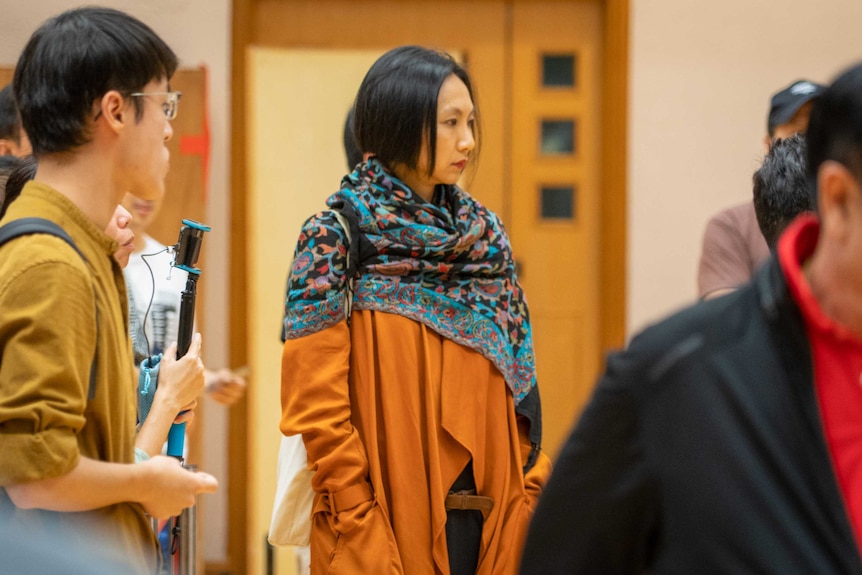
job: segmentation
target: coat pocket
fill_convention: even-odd
[[[311,570],[313,575],[323,574],[336,575],[352,575],[363,573],[387,575],[392,574],[402,575],[404,572],[390,522],[380,506],[375,501],[358,523],[345,533],[334,530],[327,512],[315,513],[311,545]]]

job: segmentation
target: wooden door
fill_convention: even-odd
[[[600,358],[598,272],[599,245],[600,143],[600,5],[589,2],[515,2],[512,21],[512,71],[510,81],[511,105],[506,113],[511,127],[511,211],[508,223],[519,268],[519,277],[528,299],[533,329],[544,424],[543,448],[552,456],[556,453],[593,386]]]
[[[588,394],[597,373],[600,357],[598,279],[599,232],[600,86],[601,6],[598,2],[519,1],[441,3],[417,1],[385,2],[351,2],[320,0],[312,2],[262,2],[259,15],[261,27],[258,40],[267,45],[386,49],[408,42],[461,51],[475,83],[484,128],[482,154],[475,179],[467,185],[470,192],[500,214],[509,230],[533,318],[540,387],[545,401],[545,449],[554,454]],[[543,71],[551,72],[569,65],[572,84],[560,86],[561,79],[548,79],[552,86],[543,85]],[[572,140],[572,151],[542,153],[543,125],[547,147],[561,138]],[[569,212],[551,213],[556,207]],[[357,30],[380,32],[356,34]]]
[[[276,194],[315,197],[321,190],[292,189],[286,180],[279,186],[260,185],[258,169],[286,174],[308,155],[307,134],[296,134],[270,116],[261,116],[260,101],[275,101],[273,94],[262,95],[260,47],[288,50],[297,56],[302,49],[378,53],[403,44],[418,44],[460,53],[474,81],[483,125],[482,155],[475,178],[465,186],[475,197],[500,214],[510,233],[532,315],[544,416],[544,448],[553,457],[578,415],[594,383],[605,347],[621,344],[624,292],[624,178],[608,178],[609,166],[601,161],[611,150],[619,161],[612,174],[624,173],[624,35],[627,11],[616,6],[623,0],[542,1],[514,0],[433,1],[429,0],[246,0],[235,13],[235,28],[250,51],[242,52],[241,85],[246,88],[234,110],[246,114],[241,122],[278,134],[264,149],[248,129],[237,137],[249,141],[239,153],[236,186],[246,187],[249,195],[234,202],[234,214],[243,214],[233,246],[248,255],[246,276],[262,281],[274,274],[279,291],[284,289],[286,263],[255,271],[252,255],[273,232],[268,224],[277,210],[267,211]],[[255,451],[262,435],[273,436],[277,423],[278,381],[253,381],[249,391],[252,406],[248,416],[250,460],[268,461],[264,473],[274,464],[274,443],[268,442],[267,453]],[[256,550],[269,518],[274,476],[249,475],[248,572],[260,572],[264,559]],[[234,310],[234,333],[248,317],[270,324],[262,333],[273,343],[280,310],[260,310],[260,298],[282,297],[281,291],[266,295],[250,283],[243,308]],[[316,120],[314,106],[304,107],[303,128],[332,139],[333,153],[342,161],[339,136],[344,110],[329,108]],[[304,201],[288,200],[281,225],[295,235],[296,219],[311,214]],[[317,81],[307,80],[279,88],[307,92],[316,89]],[[247,339],[249,357],[262,353],[257,335]],[[356,94],[352,79],[339,87],[348,102]],[[332,76],[336,68],[319,67],[318,76]],[[334,165],[313,159],[310,166]],[[607,92],[613,105],[602,107]],[[233,292],[246,290],[236,281]],[[612,39],[614,50],[602,51]],[[280,105],[296,100],[291,94]],[[332,98],[305,94],[303,98]],[[334,190],[327,185],[322,197]],[[292,251],[292,243],[279,249]],[[599,257],[607,249],[609,260]],[[608,112],[616,119],[607,123]]]

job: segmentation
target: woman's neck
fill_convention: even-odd
[[[398,166],[388,171],[392,173],[407,186],[407,188],[427,202],[432,203],[434,199],[435,187],[432,183],[423,181],[417,170],[412,170],[404,166]]]

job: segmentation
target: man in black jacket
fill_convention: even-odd
[[[602,574],[741,573],[807,574],[862,573],[862,282],[862,64],[842,73],[815,104],[808,130],[808,172],[817,195],[819,217],[801,215],[779,240],[777,252],[750,284],[728,296],[694,306],[642,332],[624,352],[613,355],[591,401],[564,448],[532,521],[521,565],[521,574],[588,573]]]

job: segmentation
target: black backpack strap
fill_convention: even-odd
[[[61,238],[74,249],[86,264],[86,258],[65,230],[55,223],[47,219],[35,217],[28,217],[11,221],[0,227],[0,246],[11,240],[24,235],[37,234],[46,234]],[[96,353],[91,364],[88,399],[93,399],[95,395],[96,371],[98,348],[97,344]],[[96,319],[97,341],[98,343],[98,307],[96,307]]]
[[[35,217],[28,217],[14,220],[0,227],[0,246],[11,240],[24,235],[35,234],[46,234],[55,236],[61,238],[75,250],[86,263],[85,257],[65,230],[55,223],[46,219]]]

